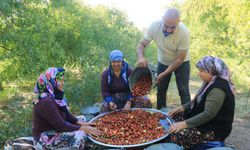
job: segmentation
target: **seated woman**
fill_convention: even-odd
[[[138,97],[136,101],[131,100],[136,98],[132,96],[129,86],[129,83],[128,78],[130,75],[132,71],[128,66],[124,59],[123,54],[120,50],[115,50],[110,53],[109,60],[110,60],[110,64],[109,68],[102,73],[101,82],[101,92],[104,99],[104,101],[102,104],[101,108],[101,112],[106,112],[117,109],[121,109],[123,108],[126,110],[130,110],[131,107],[138,107],[151,108],[152,106],[151,102],[145,97]]]
[[[101,133],[96,128],[92,127],[93,123],[88,123],[78,119],[70,113],[68,107],[67,102],[64,96],[64,89],[63,91],[64,83],[64,68],[49,68],[45,74],[41,74],[36,83],[34,91],[38,96],[38,100],[33,101],[34,105],[33,111],[32,130],[37,149],[49,149],[66,148],[71,148],[84,149],[84,139],[87,134],[94,135],[98,135]]]
[[[196,65],[199,70],[198,74],[203,82],[203,83],[199,91],[195,97],[193,101],[176,108],[170,111],[169,114],[176,122],[170,127],[169,131],[170,135],[167,140],[176,144],[181,145],[186,149],[192,148],[201,143],[211,141],[224,141],[229,135],[232,129],[232,125],[234,116],[235,100],[235,89],[233,85],[230,80],[230,74],[229,70],[227,66],[221,59],[214,57],[210,56],[206,56],[196,63]]]

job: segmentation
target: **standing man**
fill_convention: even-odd
[[[137,64],[141,67],[145,67],[149,64],[144,56],[144,50],[149,44],[153,40],[156,44],[158,48],[158,69],[157,74],[158,72],[157,82],[158,86],[157,87],[157,108],[160,109],[166,106],[166,95],[172,73],[173,72],[175,73],[176,81],[180,97],[181,97],[181,104],[184,104],[190,101],[189,84],[190,68],[189,45],[189,32],[187,28],[180,20],[180,14],[178,10],[174,8],[169,8],[165,13],[162,20],[154,22],[151,25],[148,29],[143,39],[139,44],[137,50],[138,60]]]

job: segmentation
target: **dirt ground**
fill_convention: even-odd
[[[234,121],[233,125],[233,129],[230,135],[226,140],[226,146],[228,146],[234,148],[236,150],[250,150],[250,114],[248,114],[248,115],[242,118],[235,118]]]

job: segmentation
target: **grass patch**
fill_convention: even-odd
[[[31,132],[32,108],[32,104],[26,101],[30,101],[23,97],[17,96],[15,96],[9,100],[8,104],[1,108],[0,113],[0,120],[1,118],[0,126],[1,130],[0,131],[0,147],[2,147],[3,146],[5,141],[16,138],[22,136],[31,136]]]
[[[0,91],[0,108],[7,104],[7,103],[9,100],[8,93],[5,91]]]

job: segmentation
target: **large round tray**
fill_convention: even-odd
[[[87,137],[93,142],[100,145],[108,147],[119,148],[128,148],[133,147],[146,146],[146,145],[154,143],[161,140],[165,138],[169,135],[167,131],[169,127],[169,126],[173,124],[173,120],[165,113],[161,111],[155,109],[139,108],[133,108],[130,110],[134,111],[132,110],[140,109],[144,110],[148,112],[158,112],[163,114],[167,117],[165,119],[161,119],[160,122],[160,124],[164,127],[165,131],[165,134],[159,138],[155,139],[151,141],[139,144],[123,145],[113,145],[100,142],[94,139],[90,136]],[[109,113],[104,113],[97,116],[90,120],[89,122],[93,122],[99,118],[108,114],[112,112],[107,112]],[[114,111],[121,111],[121,109],[117,110]]]

